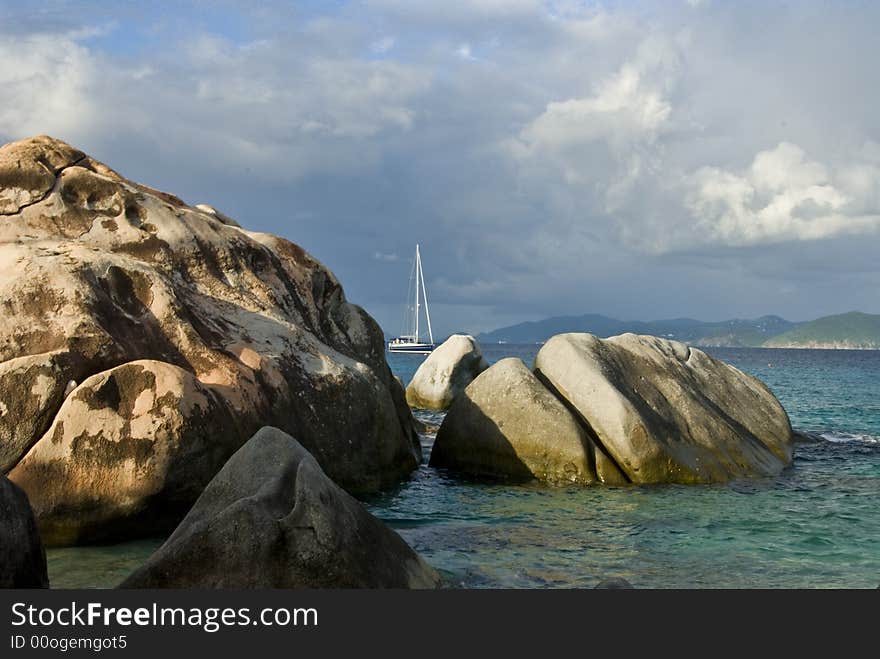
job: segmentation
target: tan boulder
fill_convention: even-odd
[[[524,481],[532,478],[554,482],[592,483],[597,481],[610,482],[625,482],[621,475],[596,454],[599,450],[577,418],[552,394],[518,358],[507,358],[496,363],[477,377],[452,404],[437,434],[430,460],[432,466],[448,468],[477,476],[486,476]]]
[[[431,352],[417,370],[406,390],[406,399],[410,406],[423,409],[444,410],[449,407],[456,396],[461,393],[468,384],[489,366],[483,356],[479,346],[471,335],[452,335],[446,341]]]
[[[589,425],[595,440],[632,483],[705,483],[774,475],[792,462],[792,431],[786,411],[761,381],[682,343],[653,337],[627,334],[603,340],[588,334],[562,334],[549,339],[535,358],[535,373]]]
[[[50,352],[14,358],[0,363],[0,473],[6,473],[43,434],[51,423],[57,410],[75,382],[86,370],[85,362],[67,350],[56,350]]]
[[[353,492],[371,491],[397,482],[417,466],[421,452],[409,408],[385,361],[383,336],[377,324],[360,308],[348,302],[335,276],[300,247],[282,238],[246,231],[215,210],[192,207],[172,195],[135,183],[60,141],[45,136],[2,146],[0,155],[0,245],[0,403],[18,411],[8,419],[0,414],[0,456],[5,469],[13,468],[29,450],[27,492],[36,511],[63,510],[55,501],[45,501],[36,475],[42,466],[58,480],[51,496],[79,501],[80,463],[75,452],[63,463],[41,464],[52,435],[45,430],[59,412],[70,381],[78,382],[128,363],[147,360],[183,369],[234,418],[238,443],[270,423],[296,436],[336,482]],[[212,462],[208,471],[216,472],[229,454],[226,445],[216,455],[203,447],[181,460]],[[84,539],[107,532],[114,523],[107,517],[108,528],[70,534]],[[82,512],[72,505],[67,511],[73,526]],[[14,426],[31,409],[35,418]]]
[[[40,493],[32,500],[45,543],[57,545],[160,532],[181,517],[218,468],[242,443],[240,431],[224,400],[184,369],[162,362],[141,359],[89,377],[67,397],[46,434],[10,472],[10,478],[26,490]]]

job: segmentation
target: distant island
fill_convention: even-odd
[[[880,316],[854,311],[805,322],[791,322],[773,314],[755,319],[735,319],[717,322],[707,322],[686,318],[652,321],[623,321],[596,314],[554,317],[538,321],[526,322],[480,334],[475,338],[484,343],[508,342],[513,343],[544,342],[555,334],[570,332],[588,332],[603,338],[628,332],[666,337],[694,345],[710,347],[755,347],[880,350]]]

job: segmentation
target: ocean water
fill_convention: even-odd
[[[464,480],[423,465],[409,482],[367,501],[372,512],[394,528],[444,575],[451,587],[590,588],[604,578],[623,577],[643,588],[876,588],[880,582],[880,351],[837,351],[716,348],[707,351],[766,382],[785,406],[795,428],[821,433],[828,441],[797,445],[793,466],[775,478],[706,486],[658,486],[594,487],[488,484]],[[514,355],[530,366],[539,345],[484,345],[489,362]],[[424,357],[393,354],[388,357],[393,371],[407,383]],[[439,413],[416,412],[421,419],[436,424],[443,418]],[[432,437],[422,437],[425,456],[430,454]]]
[[[404,484],[364,501],[372,512],[395,529],[441,573],[450,587],[485,588],[554,588],[591,587],[606,577],[624,577],[640,588],[876,588],[880,582],[880,351],[832,351],[717,348],[708,352],[766,381],[785,407],[795,428],[821,433],[827,441],[797,445],[793,466],[776,478],[707,486],[587,487],[482,483],[462,479],[426,465],[433,437],[422,436],[425,462]],[[162,542],[155,539],[113,546],[48,550],[50,579],[53,587],[109,587],[118,583]],[[507,356],[519,357],[530,366],[539,346],[502,344],[482,347],[490,363]],[[392,370],[408,383],[424,356],[388,354]],[[443,414],[417,411],[416,415],[428,423],[440,424]]]

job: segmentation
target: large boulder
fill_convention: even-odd
[[[793,441],[788,415],[770,391],[761,381],[682,343],[649,336],[627,334],[603,340],[589,334],[561,334],[550,339],[535,356],[535,373],[563,400],[582,417],[591,430],[593,438],[631,483],[711,483],[746,477],[761,477],[776,474],[791,462]]]
[[[452,404],[437,434],[430,460],[432,466],[448,468],[478,476],[486,476],[524,481],[535,478],[546,481],[588,483],[599,481],[615,483],[627,482],[593,441],[581,423],[537,378],[518,358],[507,358],[496,363],[477,377]]]
[[[418,368],[406,390],[406,399],[411,407],[435,410],[444,410],[450,407],[454,398],[464,390],[480,373],[488,368],[488,363],[482,355],[480,348],[472,336],[455,334],[451,336],[433,351]]]
[[[296,436],[335,481],[353,493],[372,491],[398,482],[416,467],[422,454],[403,390],[395,382],[385,360],[381,328],[361,308],[348,303],[335,276],[297,245],[275,236],[247,231],[210,207],[191,207],[176,197],[135,183],[59,140],[44,136],[0,146],[0,399],[0,468],[25,489],[41,523],[47,514],[46,543],[113,539],[153,527],[127,524],[137,518],[175,525],[164,505],[190,506],[200,489],[234,451],[261,427],[270,423]],[[171,388],[191,392],[206,403],[188,406],[185,393],[181,410],[172,413],[171,398],[144,411],[153,386],[119,387],[119,400],[95,409],[89,423],[76,419],[101,374],[109,378],[119,366],[145,362],[161,381],[166,375],[177,382]],[[145,459],[133,465],[112,467],[109,462],[131,459],[130,448],[150,434],[143,425],[161,418],[169,435],[151,442],[152,450],[169,451],[162,460]],[[140,475],[115,484],[85,475],[103,460],[108,473],[137,469]],[[223,426],[212,440],[193,439],[194,426],[209,412]],[[130,420],[135,429],[116,456],[108,449],[123,438]],[[190,473],[194,485],[184,493],[174,484]],[[107,450],[79,450],[103,444]]]
[[[38,442],[11,473],[26,490],[40,492],[33,502],[42,533],[56,544],[75,544],[81,541],[96,542],[113,538],[161,533],[180,519],[226,459],[241,445],[236,421],[220,396],[200,383],[190,372],[165,362],[145,360],[127,363],[89,377],[66,398],[47,434],[50,440]]]
[[[41,542],[34,516],[25,493],[0,473],[0,588],[49,588],[45,550]]]
[[[333,483],[307,451],[295,439],[275,428],[263,428],[228,460],[169,539],[136,571],[121,584],[122,588],[429,588],[438,587],[440,578],[397,534],[367,512],[365,507]]]

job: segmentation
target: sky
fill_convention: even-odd
[[[524,0],[367,0],[363,2],[0,2],[0,143],[45,133],[67,141],[132,179],[176,194],[191,203],[209,203],[250,229],[275,233],[302,245],[337,274],[350,300],[364,306],[391,336],[400,331],[415,243],[420,243],[435,334],[481,331],[553,315],[593,313],[643,320],[688,316],[709,320],[777,314],[795,321],[857,309],[880,314],[880,41],[880,2],[686,0],[595,2]]]

